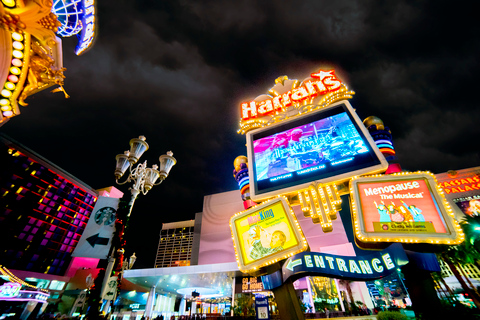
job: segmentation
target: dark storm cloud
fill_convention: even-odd
[[[133,237],[129,243],[138,250],[146,251],[139,260],[152,260],[161,223],[191,219],[202,209],[204,195],[237,189],[232,175],[233,161],[238,155],[246,154],[245,137],[236,133],[240,116],[239,103],[267,92],[281,74],[301,81],[320,68],[335,68],[337,74],[356,94],[351,101],[361,119],[374,115],[379,116],[392,131],[399,161],[405,169],[437,172],[478,166],[480,161],[476,142],[480,136],[480,109],[475,96],[478,85],[479,27],[474,9],[447,1],[161,1],[154,0],[118,1],[101,0],[97,4],[99,26],[97,42],[91,50],[79,57],[73,55],[74,39],[64,39],[64,65],[67,69],[65,87],[71,99],[45,91],[28,98],[29,106],[21,109],[22,113],[0,129],[95,188],[113,185],[114,156],[128,149],[128,140],[143,133],[151,147],[144,157],[150,165],[157,162],[160,154],[172,149],[178,162],[165,182],[137,200],[131,224],[142,229],[142,237]]]

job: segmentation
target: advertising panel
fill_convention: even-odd
[[[352,210],[357,240],[361,242],[405,242],[454,244],[460,242],[460,228],[458,224],[453,218],[453,212],[442,193],[440,195],[434,176],[427,172],[411,174],[403,173],[385,176],[358,178],[352,180],[351,187]]]
[[[465,215],[472,217],[480,216],[480,195],[475,195],[473,196],[457,198],[453,199],[453,201],[460,209]]]
[[[439,185],[443,190],[447,199],[452,205],[456,214],[456,218],[460,221],[465,219],[465,215],[471,217],[480,216],[480,167],[475,167],[459,170],[451,170],[445,173],[435,174]]]
[[[250,195],[253,200],[262,200],[279,194],[283,194],[305,188],[313,181],[324,183],[344,181],[355,175],[382,172],[386,170],[388,164],[348,101],[343,101],[313,112],[247,133],[247,147],[250,178]]]
[[[285,258],[289,256],[307,249],[307,244],[296,219],[288,204],[286,199],[280,197],[273,200],[269,201],[237,214],[231,218],[230,223],[237,259],[240,271],[244,272],[248,272],[275,262],[279,259]]]
[[[264,290],[263,285],[263,284],[260,277],[256,277],[246,276],[244,277],[236,277],[235,280],[235,293],[245,293],[260,292]]]

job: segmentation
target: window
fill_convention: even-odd
[[[49,287],[50,290],[63,290],[64,286],[65,286],[65,282],[62,281],[52,280]]]

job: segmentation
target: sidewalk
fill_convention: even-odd
[[[332,319],[337,320],[360,320],[358,319],[367,320],[375,320],[377,319],[377,315],[369,315],[365,316],[354,316],[344,317],[326,318],[312,318],[315,320],[315,319],[318,320]]]

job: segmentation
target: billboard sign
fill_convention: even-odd
[[[452,200],[460,209],[464,214],[471,217],[475,217],[480,216],[480,194],[478,195],[456,198]]]
[[[240,271],[247,273],[285,258],[289,256],[306,250],[308,246],[298,223],[286,199],[281,196],[273,200],[268,201],[242,212],[236,214],[230,220],[230,226],[235,248],[237,261]]]
[[[245,276],[243,277],[236,277],[235,280],[235,293],[245,293],[260,292],[264,290],[263,288],[263,284],[260,277],[257,277]]]
[[[453,218],[453,211],[446,200],[437,184],[434,175],[426,172],[418,173],[407,173],[403,172],[394,175],[354,178],[350,184],[352,214],[355,225],[355,237],[360,243],[379,242],[391,242],[443,244],[457,244],[463,241],[461,229],[457,222]]]
[[[362,174],[384,172],[389,165],[377,147],[363,124],[347,100],[343,101],[316,111],[252,131],[247,133],[247,146],[250,181],[250,195],[253,200],[263,200],[279,194],[283,194],[307,188],[311,182],[316,181],[323,183],[340,182],[348,180],[353,176]]]

